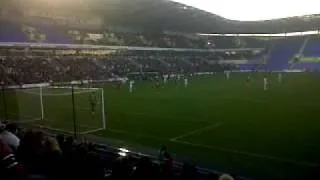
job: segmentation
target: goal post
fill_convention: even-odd
[[[40,101],[41,117],[41,120],[44,120],[44,114],[43,99],[43,95],[42,86],[40,86],[39,89],[40,93],[39,91]]]
[[[14,90],[16,106],[9,104],[7,106],[11,115],[9,119],[15,120],[15,122],[36,125],[43,128],[70,133],[79,134],[83,134],[90,133],[106,129],[105,102],[103,88],[84,88],[73,85],[69,86],[42,86],[41,85],[32,88],[16,89]]]

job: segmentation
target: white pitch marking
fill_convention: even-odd
[[[200,144],[194,143],[178,140],[169,140],[172,142],[179,144],[181,144],[203,148],[210,149],[217,151],[233,154],[238,154],[244,156],[253,157],[255,158],[266,159],[283,163],[293,164],[303,166],[314,167],[318,167],[318,164],[311,162],[305,162],[286,158],[273,156],[255,153],[244,151],[235,150],[226,148],[219,147],[215,147],[207,145]],[[154,136],[145,135],[133,132],[129,132],[121,130],[113,129],[107,129],[107,131],[111,131],[112,132],[126,134],[139,137],[152,139],[156,140],[167,141],[168,139],[158,137]]]
[[[124,112],[124,114],[129,115],[134,115],[147,116],[153,118],[151,117],[155,117],[147,113],[133,112]],[[186,119],[188,120],[183,120],[184,122],[188,121],[186,122],[201,122],[210,123],[211,125],[212,121],[205,120],[199,119],[201,120],[195,119]],[[168,119],[179,120],[179,118],[177,118],[174,116],[166,116],[163,118]],[[78,107],[75,109],[80,110],[91,110],[91,108],[78,108]],[[62,107],[65,109],[72,109],[72,107]]]
[[[40,118],[36,118],[34,119],[28,120],[14,121],[12,122],[20,124],[34,122],[43,120]]]
[[[150,113],[136,112],[124,112],[125,114],[130,115],[138,115],[151,117],[151,118],[155,116],[153,115],[148,114]],[[210,123],[211,125],[212,121],[205,120],[199,119],[189,119],[185,120],[185,119],[182,121],[195,122],[203,122]],[[164,116],[165,119],[171,119],[176,121],[180,119],[175,116]]]
[[[194,134],[208,130],[213,128],[217,128],[217,127],[221,126],[222,123],[215,123],[215,124],[207,126],[203,128],[197,129],[193,131],[183,134],[180,135],[172,138],[171,137],[170,141],[176,141],[178,139],[184,138],[188,136],[190,136]]]
[[[157,140],[165,141],[163,140],[167,141],[168,140],[164,138],[160,138],[156,136],[146,135],[138,133],[132,132],[122,131],[124,130],[112,129],[108,128],[105,130],[112,132],[123,134],[132,135],[137,137],[146,138]]]
[[[222,99],[237,100],[241,101],[245,101],[259,103],[266,103],[266,101],[261,99],[255,98],[249,98],[235,97],[223,97]]]
[[[84,135],[82,134],[87,134],[100,131],[105,130],[105,128],[100,128],[98,129],[90,130],[79,133],[81,134]]]
[[[69,96],[73,94],[70,92],[66,92],[64,93],[43,93],[43,96]],[[39,95],[39,93],[38,92],[30,91],[22,90],[18,90],[18,92],[21,92],[26,94],[35,95]],[[82,94],[96,91],[96,89],[91,89],[91,90],[75,91],[74,94]]]
[[[31,124],[37,126],[40,128],[46,129],[50,130],[57,131],[65,133],[72,134],[74,133],[74,131],[62,130],[64,129],[57,128],[53,128],[51,127],[38,124]]]
[[[194,143],[178,140],[170,140],[173,142],[182,144],[192,146],[210,149],[222,152],[228,152],[226,153],[237,154],[252,157],[258,158],[265,159],[273,160],[274,161],[287,163],[294,164],[302,166],[314,167],[318,167],[318,164],[316,163],[300,161],[286,158],[273,156],[260,154],[256,153],[246,152],[247,151],[234,150],[225,148],[217,147],[206,145]]]

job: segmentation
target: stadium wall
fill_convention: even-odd
[[[42,87],[49,87],[50,85],[50,83],[40,83],[36,84],[30,84],[16,85],[8,86],[5,88],[10,89],[20,89],[18,88],[23,89],[31,88]]]
[[[23,89],[32,88],[43,87],[47,87],[61,85],[77,85],[93,83],[97,83],[114,82],[120,82],[118,81],[124,82],[128,80],[128,78],[126,77],[122,77],[120,78],[111,78],[104,80],[83,80],[67,82],[60,82],[42,83],[31,84],[15,85],[8,86],[5,88],[10,89]]]

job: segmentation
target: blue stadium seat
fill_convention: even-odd
[[[317,36],[311,36],[309,40],[304,49],[303,54],[306,57],[320,57],[320,50],[319,52],[320,46],[320,38]]]
[[[28,42],[28,39],[23,32],[22,32],[20,27],[19,24],[16,24],[3,22],[1,23],[0,21],[0,42]]]
[[[288,38],[288,39],[276,41],[274,46],[271,52],[269,59],[264,68],[268,70],[279,70],[288,69],[289,65],[288,63],[291,58],[293,58],[296,53],[298,53],[299,49],[301,46],[303,42],[304,41],[300,38],[291,38],[293,39]]]
[[[320,70],[320,63],[303,62],[300,62],[295,64],[294,63],[293,69],[303,69],[312,71],[316,70]]]
[[[72,44],[73,42],[72,37],[68,34],[66,30],[62,29],[59,29],[59,27],[43,25],[41,25],[35,24],[37,25],[32,25],[35,27],[41,31],[41,32],[45,34],[46,38],[46,41],[50,43],[65,44]]]

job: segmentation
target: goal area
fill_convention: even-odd
[[[73,86],[66,86],[62,87],[58,86],[49,86],[47,87],[41,86],[29,88],[2,89],[0,107],[1,114],[0,118],[8,120],[12,122],[25,124],[67,133],[80,134],[85,134],[106,129],[106,124],[104,98],[104,90],[101,88],[85,88]]]

